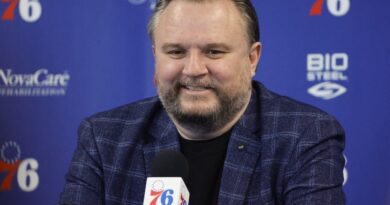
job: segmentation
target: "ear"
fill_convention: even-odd
[[[156,87],[158,82],[157,81],[156,77],[156,73],[154,73],[152,81],[154,86]],[[155,59],[156,56],[156,52],[155,47],[156,46],[152,45],[152,52]]]
[[[153,46],[152,44],[152,51],[154,58],[155,56],[155,52],[156,54],[155,48],[154,44]]]
[[[252,76],[253,78],[256,73],[257,66],[261,55],[262,49],[262,44],[260,42],[257,42],[253,43],[250,49],[249,57],[250,63],[251,76]]]
[[[152,82],[155,87],[157,87],[158,82],[155,75],[154,74]]]

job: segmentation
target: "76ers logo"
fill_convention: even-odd
[[[184,198],[182,194],[180,197],[180,205],[187,205],[188,204],[186,200]]]
[[[170,189],[164,189],[164,184],[162,181],[158,180],[153,183],[151,193],[150,193],[153,198],[153,199],[150,204],[151,205],[171,205],[173,204],[174,196],[174,190]],[[180,199],[180,205],[187,205],[187,200],[186,202],[182,195]]]
[[[151,192],[151,196],[154,197],[150,204],[151,205],[156,205],[159,199],[160,199],[160,203],[163,205],[172,205],[173,201],[173,197],[174,191],[171,189],[164,190],[164,183],[161,181],[158,180],[153,183]]]
[[[313,16],[323,15],[322,14],[322,13],[324,5],[324,1],[326,1],[328,10],[333,16],[337,16],[338,17],[343,16],[347,14],[350,8],[350,0],[315,0],[310,11],[310,15]]]
[[[36,159],[30,158],[25,159],[21,160],[21,150],[19,146],[16,142],[12,141],[8,141],[0,146],[0,173],[5,172],[6,173],[5,177],[1,183],[0,187],[0,191],[10,191],[12,187],[12,183],[16,173],[17,181],[19,186],[22,191],[29,192],[34,191],[38,187],[39,181],[39,177],[37,171],[39,165]]]
[[[41,3],[37,0],[1,0],[1,2],[6,3],[8,3],[8,5],[4,11],[2,17],[2,21],[13,21],[14,19],[15,10],[17,9],[20,15],[20,16],[25,22],[30,23],[36,22],[41,16],[42,12],[42,8]]]

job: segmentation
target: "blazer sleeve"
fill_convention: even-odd
[[[93,204],[99,205],[104,204],[104,195],[103,174],[101,161],[95,140],[91,123],[87,121],[83,121],[78,130],[78,139],[77,146],[72,159],[69,170],[65,178],[66,180],[64,189],[60,197],[59,204],[64,205],[70,204],[75,205],[86,205]]]
[[[345,196],[342,188],[344,179],[343,176],[343,171],[345,164],[343,152],[345,144],[345,135],[342,127],[334,118],[327,115],[321,115],[309,124],[298,141],[291,156],[291,159],[286,172],[286,178],[284,190],[284,204],[287,205],[345,205]]]

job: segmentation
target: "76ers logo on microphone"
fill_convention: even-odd
[[[150,204],[151,205],[155,205],[159,204],[164,205],[172,205],[173,201],[173,199],[174,191],[171,189],[164,190],[164,184],[162,181],[158,180],[153,183],[151,192],[151,196],[154,197]],[[161,203],[158,203],[159,202]]]
[[[183,195],[180,195],[180,205],[187,205],[188,204],[186,200],[184,199]]]

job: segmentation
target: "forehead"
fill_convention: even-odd
[[[156,25],[154,36],[156,43],[161,40],[168,41],[178,41],[182,40],[187,42],[193,40],[204,40],[216,42],[221,41],[233,41],[235,42],[247,39],[246,25],[240,12],[235,6],[233,2],[229,0],[218,0],[197,2],[181,0],[177,0],[170,3],[160,16]],[[241,44],[243,42],[237,42]]]

